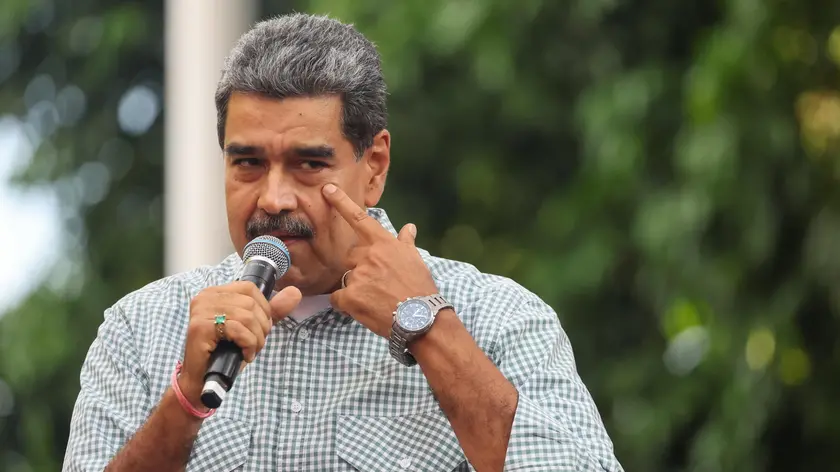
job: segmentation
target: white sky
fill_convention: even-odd
[[[11,186],[9,180],[16,172],[26,167],[31,162],[33,146],[25,132],[22,123],[12,116],[0,117],[0,316],[18,304],[42,282],[45,271],[56,259],[61,241],[62,226],[58,201],[53,191],[48,188]]]

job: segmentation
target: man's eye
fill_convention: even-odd
[[[301,162],[301,167],[305,170],[317,170],[328,167],[328,165],[326,162],[314,160],[307,160]]]
[[[238,158],[233,160],[233,165],[237,167],[254,167],[262,165],[258,158]]]

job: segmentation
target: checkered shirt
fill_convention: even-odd
[[[187,465],[186,471],[467,471],[472,470],[447,419],[435,399],[419,366],[405,368],[390,356],[387,340],[374,334],[348,316],[328,308],[300,323],[288,317],[272,328],[263,352],[241,373],[219,410],[202,424]],[[467,264],[431,256],[421,248],[420,252],[442,295],[455,306],[457,314],[479,346],[520,393],[504,470],[553,471],[622,471],[595,404],[576,371],[572,348],[553,310],[545,302],[510,279],[484,274]],[[81,370],[81,389],[75,405],[63,468],[64,472],[100,471],[144,423],[169,386],[171,374],[184,349],[190,300],[205,288],[234,281],[243,264],[235,253],[215,267],[205,267],[159,280],[124,297],[107,311]],[[385,228],[396,234],[383,209],[368,210]]]

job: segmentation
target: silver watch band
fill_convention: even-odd
[[[397,322],[396,316],[392,326],[391,335],[389,341],[389,350],[392,356],[405,366],[412,366],[417,364],[416,360],[409,352],[407,347],[410,342],[418,338],[427,332],[432,326],[439,311],[445,308],[453,308],[453,305],[448,302],[439,294],[414,298],[417,300],[422,300],[428,303],[432,311],[432,315],[433,319],[428,328],[420,332],[415,332],[409,333],[402,329]]]

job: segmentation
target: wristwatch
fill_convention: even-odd
[[[393,313],[394,317],[389,344],[390,353],[397,361],[406,366],[412,366],[416,364],[415,358],[409,353],[407,348],[408,344],[422,336],[431,328],[436,316],[444,308],[455,308],[439,294],[409,298],[399,304]]]

